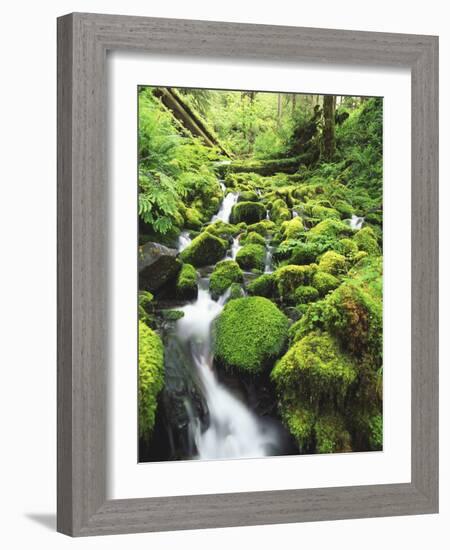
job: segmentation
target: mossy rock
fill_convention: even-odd
[[[283,222],[281,226],[281,232],[285,239],[295,239],[301,237],[304,232],[304,228],[302,219],[298,216],[288,221]]]
[[[243,280],[243,275],[238,263],[233,260],[223,260],[216,265],[210,279],[209,289],[212,297],[215,299],[219,298],[233,283],[241,283]]]
[[[283,199],[279,198],[274,201],[271,206],[270,211],[270,217],[274,222],[279,224],[283,222],[291,219],[291,213],[286,203]]]
[[[314,428],[316,416],[314,412],[308,407],[298,404],[287,404],[281,401],[280,406],[280,411],[283,422],[294,438],[299,448],[300,452],[314,452]]]
[[[175,309],[169,309],[167,310],[163,310],[162,309],[161,314],[165,321],[167,321],[173,323],[184,317],[184,311]]]
[[[200,267],[214,264],[218,261],[222,259],[225,254],[228,247],[228,242],[206,231],[204,231],[194,239],[188,247],[181,252],[180,257],[183,262],[191,264],[196,267]]]
[[[139,390],[138,394],[139,412],[139,436],[148,441],[153,430],[157,405],[157,398],[164,385],[164,350],[162,342],[158,334],[151,329],[143,322],[139,320]]]
[[[325,220],[333,218],[338,219],[341,217],[339,212],[333,208],[328,207],[318,204],[312,206],[311,211],[311,217],[315,219],[321,220]]]
[[[346,257],[331,250],[324,253],[319,262],[319,269],[324,272],[336,276],[342,275],[347,271],[348,267]]]
[[[304,402],[313,405],[318,405],[323,402],[343,401],[352,385],[356,381],[358,373],[357,366],[350,356],[344,353],[337,340],[326,332],[316,331],[307,335],[293,345],[277,363],[271,374],[271,378],[275,382],[278,393],[284,401],[288,402],[292,400],[298,403]]]
[[[294,301],[298,304],[306,304],[315,301],[319,298],[319,293],[317,289],[311,286],[299,286],[294,293]]]
[[[276,226],[276,224],[271,220],[270,220],[265,219],[255,224],[252,224],[248,226],[248,231],[255,232],[263,236],[267,236],[275,230]]]
[[[250,231],[247,235],[243,236],[240,240],[241,244],[258,244],[264,246],[265,246],[265,241],[264,237],[255,231]]]
[[[314,275],[312,279],[312,286],[318,290],[320,296],[322,297],[338,287],[340,282],[334,275],[318,270]]]
[[[186,228],[195,230],[201,228],[203,223],[201,215],[197,209],[189,207],[185,209],[184,216],[184,224]]]
[[[358,246],[355,241],[349,238],[341,238],[338,242],[335,248],[337,252],[349,258],[353,259],[358,252]]]
[[[243,202],[239,202],[235,205],[233,207],[230,219],[231,223],[235,224],[237,223],[244,222],[248,224],[253,224],[259,222],[265,218],[266,214],[266,210],[263,204],[256,202],[245,201]]]
[[[340,220],[332,218],[330,219],[326,219],[320,222],[309,230],[306,235],[307,240],[313,241],[313,240],[322,238],[324,237],[337,239],[337,238],[346,236],[350,236],[353,234],[353,230],[346,224]]]
[[[291,264],[300,265],[307,265],[316,262],[319,256],[323,251],[321,246],[317,243],[311,242],[306,242],[304,243],[299,243],[293,250],[289,261]]]
[[[354,236],[354,240],[360,250],[366,252],[370,255],[376,256],[381,254],[381,251],[377,241],[376,235],[372,228],[366,226],[356,232]]]
[[[345,420],[338,414],[330,414],[318,417],[314,427],[315,438],[316,442],[316,451],[320,454],[352,451],[351,438],[350,434],[346,428]]]
[[[258,194],[254,191],[248,190],[244,190],[239,193],[238,202],[245,202],[243,201],[252,202],[258,202],[260,198],[259,198]]]
[[[347,202],[343,200],[339,199],[334,202],[334,208],[340,213],[342,218],[344,219],[348,219],[352,217],[352,216],[355,212],[353,207]]]
[[[274,362],[284,351],[287,339],[289,320],[271,301],[263,297],[245,297],[229,301],[226,305],[214,324],[215,357],[220,364],[228,368],[234,369],[251,374],[257,374],[272,366]]]
[[[317,264],[312,264],[306,266],[290,265],[279,268],[274,272],[274,278],[276,283],[278,296],[280,297],[281,301],[288,303],[295,303],[295,291],[300,286],[309,286],[313,277],[317,270]]]
[[[191,300],[196,299],[198,295],[197,274],[196,270],[194,266],[190,264],[183,264],[182,268],[178,276],[176,284],[176,291],[177,297],[183,300]]]
[[[241,228],[235,225],[224,222],[221,220],[217,220],[210,224],[205,227],[205,231],[206,231],[216,236],[225,240],[229,240],[232,236],[233,237],[237,236],[241,230]]]
[[[264,246],[257,244],[246,244],[238,251],[236,257],[236,261],[243,270],[249,271],[254,269],[262,271],[264,269],[265,257],[266,251]]]
[[[264,274],[249,282],[247,286],[247,290],[250,295],[259,296],[270,298],[274,296],[275,292],[275,282],[273,274]]]
[[[154,322],[154,306],[153,302],[154,298],[153,294],[149,292],[144,290],[140,290],[138,296],[138,312],[139,320],[144,321],[147,325],[151,327]]]

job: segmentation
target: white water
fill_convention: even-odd
[[[361,229],[363,225],[364,221],[364,217],[359,217],[355,215],[352,215],[351,219],[346,220],[349,224],[352,229],[357,230]]]
[[[233,242],[229,253],[227,256],[233,260],[235,260],[238,252],[242,247],[240,244],[240,235],[239,235],[233,239]]]
[[[265,264],[264,273],[272,273],[273,271],[272,267],[273,251],[273,247],[268,244],[266,244],[266,249]]]
[[[213,216],[211,220],[213,222],[219,220],[224,222],[229,223],[231,212],[233,207],[237,202],[239,193],[235,192],[229,192],[225,197],[223,201],[217,214]]]
[[[185,230],[180,235],[178,239],[178,251],[180,252],[187,248],[192,241],[190,237],[189,232]]]
[[[211,328],[213,320],[219,315],[228,297],[229,290],[217,302],[212,299],[207,289],[199,288],[198,299],[193,303],[183,307],[184,315],[177,323],[177,331],[179,338],[190,345],[193,361],[203,386],[204,395],[209,412],[209,427],[203,431],[199,420],[191,415],[190,431],[193,436],[198,454],[197,459],[214,459],[256,457],[267,456],[272,448],[278,445],[278,439],[275,432],[263,426],[255,415],[225,387],[219,383],[212,368],[213,360],[211,348]]]

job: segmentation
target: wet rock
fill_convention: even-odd
[[[181,268],[181,263],[177,258],[178,251],[154,242],[149,242],[139,247],[139,289],[156,292],[169,282],[175,279]]]

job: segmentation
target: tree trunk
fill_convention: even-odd
[[[324,159],[329,161],[333,158],[335,151],[335,114],[336,96],[326,95],[323,100],[323,115],[324,119],[323,136],[323,155]]]

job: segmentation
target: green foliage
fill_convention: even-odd
[[[297,304],[306,304],[310,302],[316,301],[319,297],[319,293],[317,289],[311,286],[298,286],[294,293],[294,299]]]
[[[274,361],[284,350],[286,342],[289,321],[285,315],[268,299],[261,297],[246,297],[229,301],[215,323],[214,329],[215,335],[215,356],[219,363],[229,368],[237,369],[250,374],[255,374],[272,365]]]
[[[234,283],[241,283],[243,280],[242,272],[237,262],[230,260],[225,260],[218,263],[215,267],[210,279],[210,284],[209,288],[212,296],[215,300],[219,297]]]
[[[228,243],[222,239],[206,231],[205,231],[192,240],[191,244],[181,252],[180,257],[183,262],[192,264],[193,266],[198,267],[212,265],[223,258],[228,247]]]
[[[236,261],[243,270],[250,270],[254,269],[262,271],[264,268],[265,256],[266,252],[264,246],[257,244],[246,244],[238,251],[236,257]]]
[[[162,390],[164,383],[164,354],[163,345],[159,336],[143,322],[139,320],[139,430],[139,436],[147,440],[150,438],[154,425],[158,394]]]
[[[314,275],[312,279],[312,286],[318,290],[320,296],[324,296],[339,286],[339,280],[334,276],[328,273],[318,270]]]
[[[240,239],[240,243],[243,244],[256,244],[260,245],[265,246],[265,239],[260,234],[255,231],[250,231],[244,236]]]
[[[354,237],[354,240],[360,250],[366,252],[370,255],[376,256],[380,254],[380,249],[377,242],[375,233],[372,228],[368,227],[364,227],[357,232]]]
[[[153,303],[154,297],[152,293],[144,290],[140,290],[138,296],[138,309],[139,319],[144,322],[151,327],[154,322],[154,310]]]
[[[317,265],[313,264],[306,266],[289,265],[277,269],[274,274],[278,295],[283,303],[295,303],[295,291],[299,286],[310,285],[313,277],[317,269]]]
[[[183,264],[181,271],[179,272],[176,284],[176,290],[177,296],[181,299],[186,299],[188,300],[196,298],[198,293],[197,278],[197,274],[196,270],[194,266],[190,264]]]

